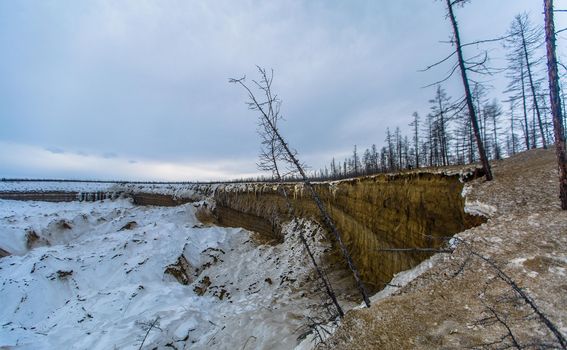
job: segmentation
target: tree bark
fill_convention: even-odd
[[[521,82],[522,86],[521,90],[522,94],[522,101],[523,111],[525,130],[525,134],[526,150],[530,150],[529,129],[529,124],[527,114],[526,98],[525,89],[525,79],[523,67],[523,63],[522,65],[521,70]]]
[[[274,128],[274,133],[279,139],[290,159],[297,169],[301,176],[304,184],[308,189],[322,216],[325,224],[332,232],[347,263],[349,268],[353,274],[355,281],[360,292],[367,307],[370,307],[370,300],[364,284],[361,279],[358,270],[342,240],[341,235],[333,221],[324,206],[319,196],[316,192],[313,186],[308,179],[301,165],[285,141],[280,135],[278,130]]]
[[[567,210],[567,161],[565,145],[565,138],[560,97],[560,92],[556,53],[555,30],[553,14],[553,0],[544,0],[545,24],[548,74],[549,81],[551,109],[553,118],[556,153],[558,163],[561,206],[563,210]]]
[[[533,81],[533,78],[531,70],[531,64],[529,60],[529,57],[527,49],[527,45],[525,39],[525,35],[523,27],[521,27],[522,45],[528,77],[529,82],[532,95],[533,103],[536,113],[541,136],[542,138],[542,144],[544,149],[547,149],[547,144],[541,118],[541,114],[539,106],[537,99],[537,95],[535,89],[535,85]]]
[[[480,134],[478,122],[476,115],[469,83],[467,76],[467,71],[464,60],[462,50],[459,32],[457,22],[453,10],[453,6],[451,0],[446,0],[449,15],[452,25],[455,38],[457,55],[458,55],[458,61],[461,73],[462,80],[464,87],[467,105],[478,149],[486,180],[490,182],[493,178],[490,166]]]

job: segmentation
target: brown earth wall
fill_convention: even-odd
[[[384,252],[379,249],[400,248],[439,247],[443,241],[441,237],[449,236],[478,224],[483,221],[464,213],[464,200],[461,195],[463,185],[458,177],[427,173],[396,175],[381,175],[330,183],[315,184],[316,190],[331,214],[342,234],[343,239],[360,271],[364,282],[373,290],[379,290],[398,272],[413,267],[429,256],[425,253],[415,252]],[[216,203],[215,215],[219,224],[227,226],[244,227],[264,234],[281,235],[281,225],[289,219],[285,200],[277,186],[259,184],[254,186],[235,186],[219,187],[214,196]],[[300,184],[283,185],[289,193],[297,216],[310,218],[322,223],[320,213],[306,190]]]

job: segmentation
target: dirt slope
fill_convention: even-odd
[[[554,165],[554,150],[532,150],[493,164],[495,180],[491,182],[476,180],[468,186],[467,203],[482,203],[491,214],[487,223],[456,235],[464,240],[452,254],[444,254],[434,266],[390,297],[377,302],[369,309],[360,309],[349,312],[341,326],[325,344],[320,344],[319,348],[348,349],[404,349],[519,348],[561,348],[557,337],[518,293],[499,276],[499,272],[480,256],[487,258],[505,273],[532,299],[539,311],[555,325],[564,338],[567,334],[567,212],[559,210],[557,175]]]

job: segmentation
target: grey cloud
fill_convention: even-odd
[[[2,124],[0,139],[27,144],[56,144],[63,149],[78,149],[112,158],[119,154],[138,159],[149,159],[175,163],[205,162],[221,164],[227,158],[250,159],[243,171],[253,172],[258,146],[255,115],[245,107],[245,93],[227,82],[227,78],[245,75],[254,79],[256,64],[275,69],[274,87],[283,100],[282,113],[287,118],[281,129],[292,145],[317,168],[330,159],[318,159],[327,155],[348,153],[354,144],[365,147],[373,143],[381,146],[386,126],[406,128],[414,110],[426,115],[433,91],[420,88],[438,79],[445,73],[444,69],[423,73],[416,71],[445,56],[452,48],[437,41],[449,38],[449,25],[445,20],[442,2],[430,0],[337,2],[333,1],[196,1],[148,2],[94,0],[89,2],[49,3],[41,1],[0,3],[0,14],[6,14],[0,22],[0,50],[4,53],[0,70],[0,113]],[[465,41],[501,35],[517,12],[528,9],[536,18],[541,12],[539,2],[530,0],[476,0],[457,12]],[[458,84],[448,84],[448,92],[456,97],[461,94]],[[498,76],[494,85],[502,85]]]
[[[47,147],[46,150],[54,154],[63,154],[66,152],[63,149],[55,147]]]
[[[117,158],[118,156],[117,154],[112,152],[110,152],[102,154],[102,157],[106,159],[110,159]]]

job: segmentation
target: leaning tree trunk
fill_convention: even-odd
[[[567,161],[565,145],[565,138],[560,97],[559,81],[557,64],[555,34],[555,29],[553,15],[553,0],[544,0],[545,24],[546,40],[548,75],[549,80],[551,109],[553,118],[556,153],[559,171],[560,195],[561,206],[563,210],[567,210]]]
[[[537,99],[536,91],[531,70],[531,64],[529,60],[529,57],[527,49],[527,45],[525,39],[525,34],[523,29],[521,33],[522,37],[522,44],[525,61],[528,77],[529,82],[532,95],[533,104],[536,112],[538,123],[542,140],[542,145],[545,150],[547,147],[546,137],[544,132],[540,109]]]
[[[370,300],[364,284],[361,279],[359,272],[346,247],[343,241],[340,233],[334,222],[328,213],[310,181],[308,179],[301,165],[283,138],[282,138],[277,129],[273,127],[274,134],[278,139],[292,162],[300,174],[304,184],[308,189],[322,216],[325,224],[332,232],[347,263],[349,268],[352,272],[359,290],[367,307],[370,307]]]
[[[522,63],[521,70],[521,78],[522,90],[521,88],[522,97],[523,115],[524,117],[525,135],[526,150],[530,150],[529,128],[529,124],[527,114],[526,98],[525,89],[525,79],[524,74],[523,65]]]
[[[341,234],[325,207],[310,181],[309,181],[301,164],[285,140],[284,140],[275,124],[270,119],[263,109],[261,105],[256,99],[250,89],[240,80],[232,79],[231,81],[239,84],[248,92],[253,105],[257,107],[261,114],[265,124],[272,132],[274,137],[279,143],[285,152],[285,159],[294,166],[300,174],[303,184],[307,187],[312,198],[318,208],[323,219],[324,224],[330,229],[352,273],[359,290],[367,307],[370,307],[370,300],[367,292],[358,270],[342,239]],[[346,173],[346,162],[345,164],[345,175]]]
[[[491,181],[493,178],[490,166],[482,140],[474,107],[472,95],[467,75],[467,71],[464,60],[462,50],[459,32],[457,22],[454,14],[451,0],[446,0],[449,15],[452,25],[455,38],[457,55],[458,55],[458,61],[465,92],[466,101],[472,126],[474,131],[474,135],[476,140],[483,169],[485,173],[485,177],[487,181]]]

